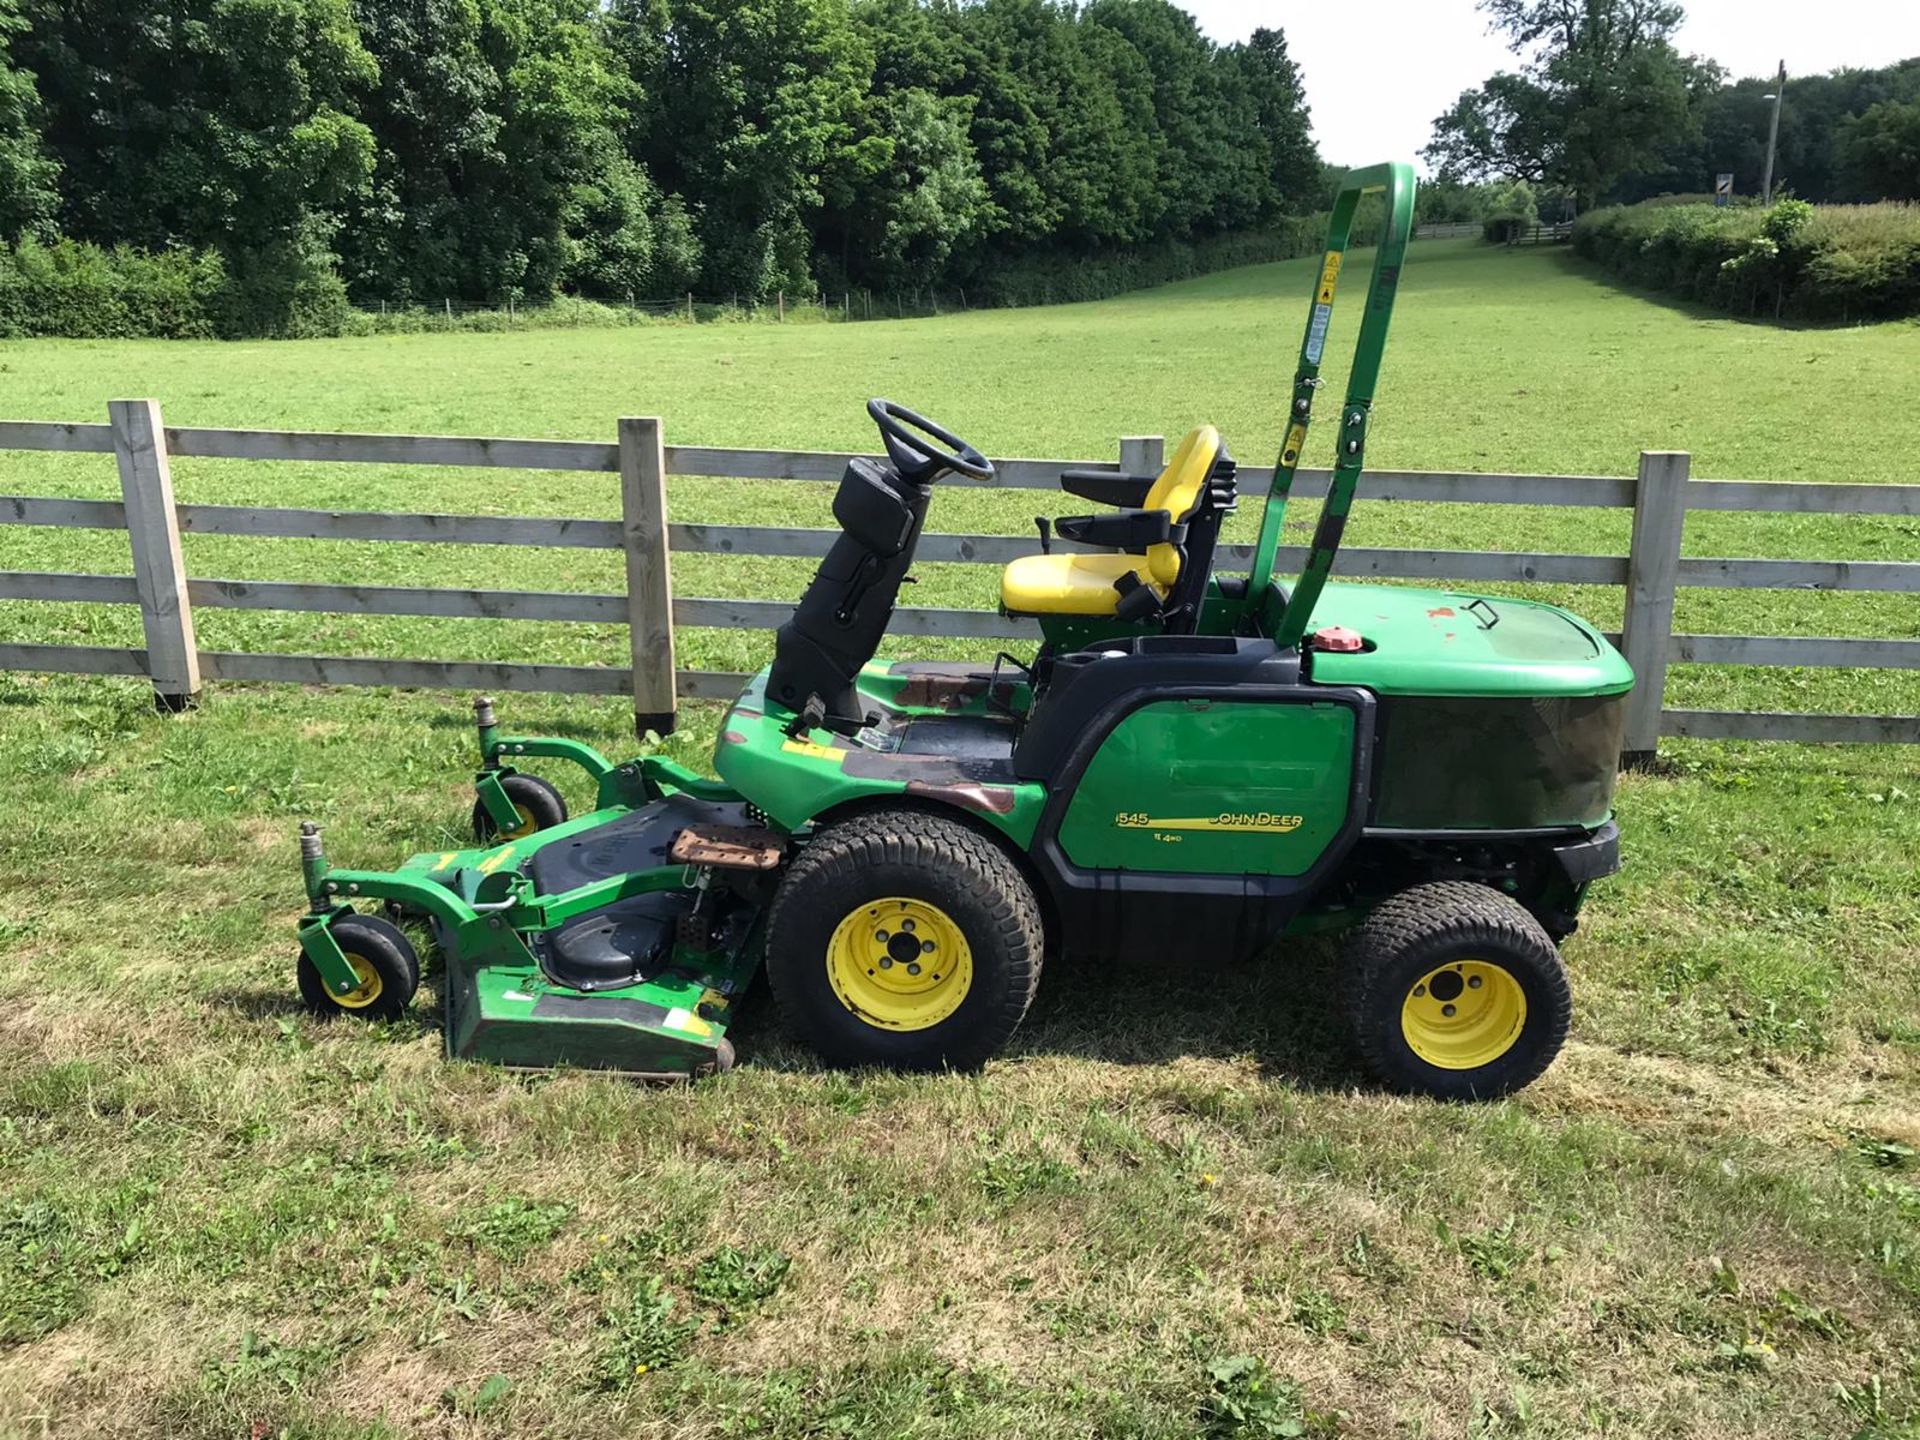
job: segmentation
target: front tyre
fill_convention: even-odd
[[[1570,990],[1559,952],[1537,920],[1512,899],[1488,887],[1468,882],[1440,882],[1413,887],[1381,903],[1350,936],[1344,950],[1348,1013],[1361,1059],[1380,1080],[1397,1089],[1453,1100],[1490,1099],[1516,1092],[1543,1073],[1563,1046],[1571,1020]]]
[[[501,832],[482,800],[476,800],[472,814],[472,830],[478,844],[487,846],[523,838],[565,822],[568,817],[566,802],[557,788],[540,777],[515,772],[501,777],[499,782],[518,818],[518,823],[510,829]]]
[[[1023,1019],[1039,981],[1043,941],[1039,909],[1031,888],[1009,857],[990,840],[954,821],[916,811],[884,811],[858,817],[825,830],[805,846],[783,880],[770,909],[766,951],[768,980],[788,1030],[831,1064],[918,1070],[977,1068],[1002,1048]]]
[[[302,1000],[310,1011],[324,1019],[347,1015],[364,1020],[395,1019],[405,1011],[419,985],[418,955],[406,935],[390,922],[370,915],[346,914],[332,921],[328,928],[360,983],[349,993],[336,994],[328,987],[315,964],[302,950],[297,964],[297,983]]]

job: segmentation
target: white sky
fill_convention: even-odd
[[[1430,137],[1431,123],[1458,95],[1497,70],[1517,64],[1469,0],[1179,0],[1215,40],[1244,40],[1256,26],[1279,26],[1287,36],[1292,57],[1301,65],[1320,151],[1331,162],[1350,165],[1414,158]],[[1817,73],[1844,66],[1873,67],[1920,54],[1920,0],[1681,0],[1688,16],[1677,38],[1678,49],[1714,59],[1737,77],[1770,73],[1783,57],[1790,75]]]

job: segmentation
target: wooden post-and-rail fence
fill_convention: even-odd
[[[114,401],[106,424],[0,421],[0,449],[114,454],[121,482],[120,501],[0,495],[0,524],[126,530],[132,576],[0,570],[0,599],[137,604],[146,641],[140,649],[0,641],[0,669],[148,677],[163,707],[186,709],[209,680],[630,694],[638,727],[664,730],[682,698],[730,698],[744,676],[678,668],[677,627],[773,629],[797,598],[733,599],[676,596],[671,580],[672,553],[822,557],[837,533],[823,529],[672,522],[667,509],[667,476],[837,482],[849,455],[667,445],[659,419],[623,419],[612,442],[167,428],[154,400]],[[1631,542],[1627,556],[1346,547],[1337,568],[1346,577],[1439,581],[1620,585],[1626,591],[1621,646],[1639,678],[1627,715],[1625,749],[1631,757],[1652,755],[1660,735],[1766,740],[1920,743],[1920,716],[1696,710],[1663,705],[1669,664],[1920,669],[1920,640],[1673,633],[1676,592],[1686,586],[1920,593],[1920,563],[1682,557],[1686,515],[1698,510],[1920,516],[1920,485],[1696,481],[1684,452],[1645,452],[1633,478],[1373,470],[1362,479],[1365,500],[1631,508]],[[621,519],[386,513],[177,503],[169,457],[523,469],[617,475]],[[622,550],[626,593],[608,594],[217,580],[188,575],[181,534]],[[627,624],[631,657],[624,667],[206,651],[198,647],[193,613],[210,608]],[[1034,639],[1033,623],[980,610],[906,606],[895,612],[894,633],[989,639]],[[1032,536],[925,534],[923,561],[998,565],[1038,549]],[[993,488],[1056,491],[1061,468],[1111,465],[1103,460],[1000,460]],[[1157,469],[1164,448],[1160,437],[1122,439],[1119,468],[1131,474]],[[1263,495],[1272,472],[1242,467],[1243,492]],[[1217,563],[1245,566],[1251,546],[1221,545]],[[1305,552],[1283,548],[1280,563],[1298,568]],[[1325,483],[1325,472],[1302,472],[1303,487]],[[954,475],[943,486],[979,485]]]

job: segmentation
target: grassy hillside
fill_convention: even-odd
[[[1569,951],[1578,1013],[1568,1053],[1516,1101],[1462,1109],[1374,1094],[1340,1042],[1331,952],[1303,943],[1248,967],[1129,973],[1058,963],[1010,1054],[976,1078],[908,1078],[827,1073],[782,1039],[764,1004],[741,1022],[742,1068],[696,1088],[646,1089],[584,1075],[518,1077],[441,1062],[431,977],[413,1022],[374,1030],[308,1021],[292,996],[296,821],[322,819],[334,857],[379,866],[456,838],[470,802],[465,697],[222,686],[196,716],[160,719],[134,683],[0,676],[0,1435],[1271,1436],[1915,1436],[1920,1412],[1920,779],[1900,750],[1682,744],[1619,793],[1629,869],[1602,887]],[[661,413],[678,442],[865,446],[861,400],[880,392],[923,406],[996,453],[1107,454],[1116,435],[1218,420],[1242,456],[1269,461],[1308,267],[1245,270],[1104,304],[911,322],[205,346],[41,342],[0,346],[0,417],[98,419],[110,395],[158,394],[174,423],[607,436],[616,413]],[[1684,446],[1709,476],[1914,480],[1913,327],[1801,333],[1700,318],[1594,284],[1566,256],[1439,244],[1416,252],[1390,353],[1373,456],[1382,465],[1625,474],[1640,446]],[[177,462],[188,500],[608,515],[607,479]],[[596,588],[619,584],[612,562],[584,554],[187,538],[200,575]],[[205,645],[618,662],[618,629],[202,613]],[[1362,506],[1355,542],[1617,550],[1621,515]],[[1914,522],[1719,516],[1695,520],[1690,552],[1917,558]],[[1916,635],[1911,600],[1700,592],[1682,601],[1691,628]],[[1697,670],[1678,672],[1675,693],[1712,703],[1916,707],[1909,677]],[[678,482],[679,517],[824,521],[825,496],[792,487]],[[132,643],[132,617],[94,607],[1,605],[0,636]],[[6,567],[125,570],[114,536],[0,529]],[[512,697],[508,722],[628,748],[622,703]],[[806,567],[688,557],[675,572],[684,591],[790,596]],[[103,458],[8,455],[2,491],[113,495]],[[940,495],[936,528],[1025,531],[1044,497]],[[990,578],[929,566],[921,602],[986,603]],[[691,633],[693,664],[751,664],[757,638]],[[701,761],[713,712],[696,708],[673,753]],[[1611,621],[1617,593],[1552,591]]]

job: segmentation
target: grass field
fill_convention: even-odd
[[[1601,889],[1568,953],[1577,992],[1574,1040],[1555,1070],[1514,1102],[1465,1110],[1372,1093],[1331,1018],[1332,954],[1306,944],[1244,969],[1116,974],[1060,963],[1010,1054],[978,1077],[907,1079],[822,1072],[754,1005],[738,1029],[745,1065],[700,1087],[656,1091],[579,1075],[524,1078],[440,1062],[431,979],[415,1025],[321,1027],[292,1000],[295,822],[324,820],[334,858],[377,866],[455,838],[469,803],[465,697],[222,686],[195,716],[160,719],[134,683],[1,675],[0,712],[0,1435],[1342,1436],[1920,1436],[1920,762],[1902,750],[1674,744],[1662,771],[1628,777],[1618,799],[1630,868]],[[157,394],[173,423],[608,437],[618,413],[661,413],[671,441],[794,447],[866,446],[862,400],[881,392],[934,412],[996,454],[1105,455],[1118,435],[1217,421],[1244,458],[1268,462],[1309,265],[1238,271],[1098,305],[869,325],[735,326],[243,345],[0,343],[0,417],[98,419],[112,395]],[[1371,452],[1381,466],[1623,474],[1641,447],[1688,448],[1707,477],[1915,481],[1920,329],[1789,330],[1709,318],[1606,288],[1564,256],[1439,242],[1410,261]],[[609,479],[178,461],[185,500],[611,515]],[[615,556],[186,537],[197,575],[617,589]],[[616,629],[202,612],[207,647],[620,662]],[[1363,506],[1353,543],[1620,551],[1624,514]],[[1691,522],[1688,553],[1920,559],[1914,521],[1708,515]],[[1688,592],[1686,629],[1920,635],[1912,598]],[[1680,669],[1681,703],[1920,709],[1911,675]],[[676,518],[820,524],[826,496],[808,487],[677,481]],[[0,637],[137,644],[134,617],[105,607],[0,605]],[[126,570],[115,536],[0,529],[6,568]],[[510,697],[508,722],[626,749],[624,703]],[[795,594],[805,564],[689,557],[675,566],[683,593]],[[114,495],[110,460],[8,454],[4,492]],[[1043,497],[940,494],[935,528],[1024,532]],[[688,632],[689,663],[737,668],[766,654],[761,637]],[[986,603],[989,576],[929,566],[919,603]],[[695,706],[673,753],[703,761],[713,711]],[[1546,590],[1612,624],[1617,591]]]

